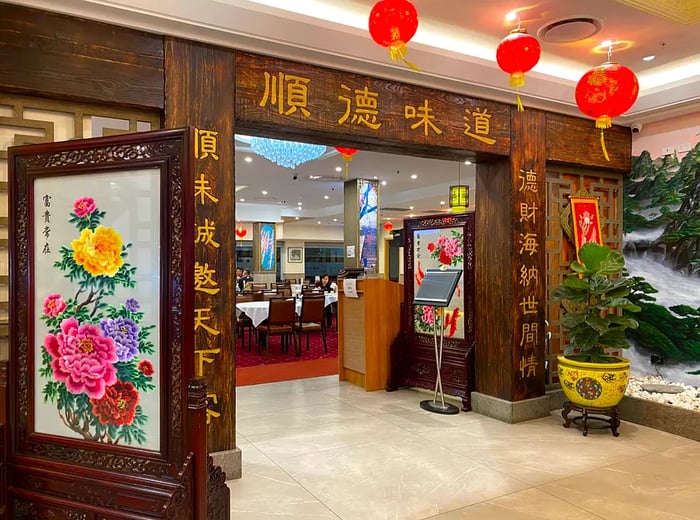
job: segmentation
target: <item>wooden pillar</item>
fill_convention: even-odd
[[[215,453],[215,460],[231,479],[240,476],[240,452],[235,449],[235,404],[234,271],[235,236],[233,232],[235,219],[234,212],[234,51],[197,43],[165,37],[165,128],[191,125],[197,128],[193,153],[196,165],[195,180],[192,192],[196,199],[195,230],[195,346],[195,377],[207,377],[207,393],[208,450]]]
[[[476,389],[478,393],[512,402],[544,396],[544,323],[546,210],[545,171],[546,161],[545,138],[545,114],[532,108],[522,113],[513,110],[511,118],[511,157],[477,166],[476,284],[479,300],[476,309],[477,336],[476,369]]]

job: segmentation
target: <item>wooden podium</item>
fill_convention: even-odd
[[[389,350],[392,342],[401,329],[400,308],[403,296],[403,285],[384,279],[364,279],[357,281],[358,299],[345,296],[342,280],[339,289],[338,312],[338,348],[339,378],[362,387],[369,391],[385,389],[389,372]]]

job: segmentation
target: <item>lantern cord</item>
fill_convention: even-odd
[[[349,171],[349,161],[347,160],[345,160],[345,177],[346,181],[348,179]]]
[[[607,161],[611,161],[610,160],[606,147],[604,137],[604,131],[602,128],[600,132],[600,137],[601,145],[604,156]]]
[[[420,69],[413,63],[407,60],[406,55],[406,45],[402,41],[398,40],[394,42],[389,46],[390,57],[394,61],[402,61],[411,69],[415,71],[420,71]]]

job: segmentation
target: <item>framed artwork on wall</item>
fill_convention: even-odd
[[[578,257],[578,252],[581,246],[589,242],[596,243],[602,245],[601,229],[598,202],[598,197],[570,196],[572,223],[574,234],[575,249]]]
[[[303,263],[303,248],[299,247],[290,247],[287,252],[288,258],[288,263]]]

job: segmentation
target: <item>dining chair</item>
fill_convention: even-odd
[[[300,350],[297,346],[295,326],[295,319],[296,299],[292,297],[290,298],[278,298],[269,299],[269,309],[268,318],[256,328],[259,334],[265,334],[265,340],[266,358],[269,362],[269,344],[271,336],[280,336],[281,350],[285,353],[288,349],[288,340],[291,338],[294,343],[295,352],[296,356],[301,354]],[[260,351],[260,341],[258,345]]]
[[[252,283],[251,284],[251,289],[254,291],[267,290],[268,288],[267,284],[265,283],[258,283],[254,282]]]
[[[236,323],[236,335],[241,338],[241,346],[245,349],[245,333],[248,332],[248,350],[250,353],[252,346],[252,335],[255,328],[250,318],[245,313],[241,313],[237,318]],[[254,301],[254,297],[253,294],[242,294],[236,296],[235,301],[236,303]]]
[[[319,295],[305,294],[302,299],[301,309],[299,319],[295,326],[297,334],[306,334],[306,350],[309,351],[309,337],[312,332],[321,332],[324,349],[324,353],[328,353],[326,335],[326,328],[324,308],[325,306],[325,296],[322,294]]]

